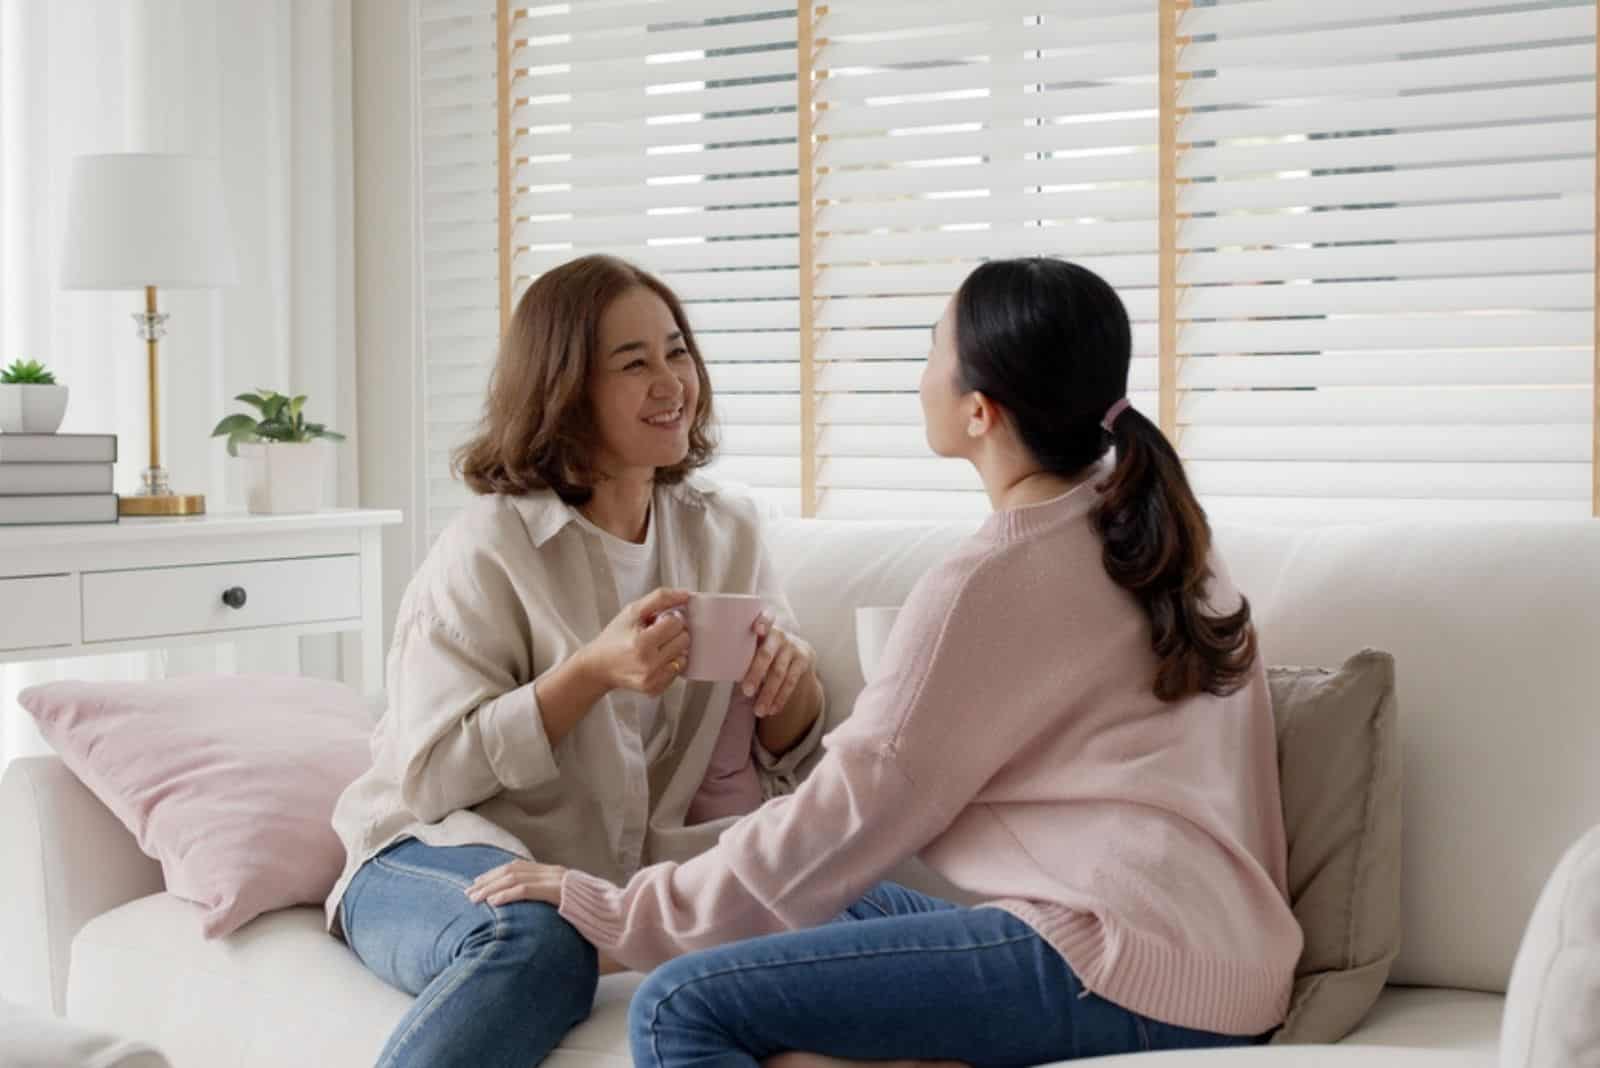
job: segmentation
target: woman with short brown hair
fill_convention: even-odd
[[[682,305],[664,283],[622,260],[592,255],[540,275],[520,300],[502,343],[478,433],[457,453],[457,466],[475,497],[437,540],[402,599],[388,662],[388,709],[374,732],[372,767],[341,796],[333,819],[349,861],[327,904],[328,924],[380,978],[417,997],[380,1056],[381,1065],[537,1064],[590,1009],[604,961],[549,905],[474,903],[465,892],[479,875],[520,857],[627,877],[650,862],[691,857],[712,844],[728,820],[795,786],[799,763],[818,748],[823,698],[810,646],[793,636],[788,607],[764,552],[756,506],[691,474],[713,455],[711,384]],[[678,683],[690,641],[680,612],[690,590],[761,595],[767,608],[756,622],[758,650],[739,684]]]

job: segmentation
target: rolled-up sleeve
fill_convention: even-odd
[[[554,754],[546,733],[534,685],[530,683],[486,703],[480,709],[485,753],[496,780],[506,788],[529,789],[555,777],[557,769]]]
[[[432,823],[459,809],[470,808],[507,789],[529,789],[557,777],[558,769],[531,681],[519,683],[514,670],[441,619],[417,615],[399,628],[390,654],[391,740],[396,747],[402,800],[418,819]]]
[[[756,763],[764,800],[794,792],[798,788],[802,775],[801,766],[807,759],[820,751],[822,738],[826,729],[826,699],[825,694],[818,714],[805,734],[781,756],[774,755],[756,738],[753,743],[752,750]]]

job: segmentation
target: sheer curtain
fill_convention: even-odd
[[[86,0],[0,0],[0,361],[24,357],[47,361],[72,392],[63,431],[116,432],[120,439],[117,490],[132,491],[146,446],[144,360],[130,317],[141,294],[63,291],[57,285],[65,186],[72,157],[89,152],[150,151],[215,156],[221,161],[241,283],[227,290],[163,292],[163,309],[172,315],[162,347],[163,454],[175,487],[204,491],[212,513],[243,509],[242,475],[207,433],[238,393],[257,386],[310,394],[309,409],[338,430],[355,430],[350,31],[349,0],[136,0],[115,4]],[[21,687],[52,678],[137,678],[200,671],[337,672],[335,639],[255,639],[228,645],[0,666],[0,763],[43,747],[14,700]],[[355,504],[355,440],[339,449],[336,504]]]

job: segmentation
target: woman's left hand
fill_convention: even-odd
[[[467,896],[474,902],[486,901],[491,905],[498,906],[521,900],[547,903],[559,906],[561,898],[561,884],[567,868],[520,859],[493,868],[479,876],[467,890]]]
[[[803,640],[786,632],[775,624],[775,616],[765,609],[755,621],[752,628],[758,636],[757,650],[740,685],[746,697],[754,698],[754,713],[760,719],[780,713],[787,705],[797,687],[814,669],[816,658],[815,650]]]

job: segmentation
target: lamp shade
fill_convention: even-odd
[[[166,154],[129,153],[77,156],[70,172],[61,285],[70,289],[131,289],[155,286],[174,288],[208,288],[235,284],[237,272],[223,199],[220,167],[216,159]]]

